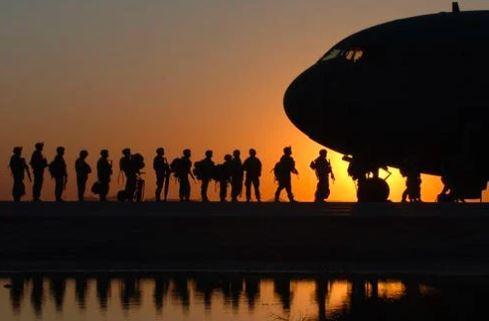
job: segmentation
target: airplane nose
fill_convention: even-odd
[[[324,78],[317,66],[313,66],[307,70],[294,80],[287,89],[284,96],[284,107],[286,114],[295,126],[310,136],[319,130],[322,124],[322,120],[324,112],[324,99],[325,83]]]

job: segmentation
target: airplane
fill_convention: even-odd
[[[438,201],[461,201],[480,198],[489,178],[489,95],[489,11],[461,11],[457,3],[453,2],[452,11],[406,18],[377,25],[353,34],[335,45],[313,65],[297,77],[286,90],[284,97],[284,109],[291,122],[314,141],[345,155],[344,160],[350,161],[348,172],[358,183],[357,197],[359,201],[387,201],[389,194],[389,186],[378,174],[380,168],[394,167],[406,172],[412,171],[441,176],[445,187],[438,197]]]

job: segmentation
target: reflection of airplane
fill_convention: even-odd
[[[285,111],[292,122],[312,139],[346,155],[369,178],[359,180],[359,190],[371,190],[362,200],[377,200],[389,197],[385,181],[370,177],[367,173],[377,173],[379,168],[391,166],[403,169],[408,163],[415,164],[421,172],[443,176],[449,191],[445,197],[454,199],[479,198],[489,178],[489,149],[486,142],[489,137],[489,58],[485,56],[489,51],[489,11],[459,12],[458,4],[454,3],[453,12],[427,15],[393,21],[372,27],[352,35],[338,43],[315,64],[300,75],[287,89],[284,99]]]

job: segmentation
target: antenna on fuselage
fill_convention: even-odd
[[[452,2],[452,12],[455,13],[460,13],[460,9],[459,4],[458,2]]]

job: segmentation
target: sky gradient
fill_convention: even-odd
[[[118,163],[121,149],[128,146],[146,156],[147,197],[152,197],[154,190],[154,177],[151,165],[155,148],[164,146],[169,159],[179,156],[183,148],[192,148],[194,161],[201,159],[206,149],[214,149],[216,161],[221,162],[224,155],[239,147],[245,155],[250,147],[255,147],[264,164],[263,190],[264,200],[271,199],[274,187],[271,169],[280,156],[283,146],[292,145],[300,174],[293,182],[298,200],[312,200],[315,186],[315,175],[307,166],[321,148],[295,128],[286,118],[282,105],[283,94],[289,83],[337,42],[356,31],[385,21],[421,14],[450,10],[450,1],[353,0],[281,1],[193,0],[172,1],[142,0],[0,0],[0,113],[3,123],[0,129],[0,158],[6,166],[0,166],[0,199],[9,199],[12,182],[7,166],[13,145],[24,146],[24,157],[29,158],[35,142],[45,141],[45,155],[52,160],[56,146],[65,145],[70,177],[67,197],[72,200],[75,196],[74,161],[80,149],[89,150],[89,163],[95,165],[100,149],[109,148],[113,162]],[[341,161],[341,154],[329,153],[337,180],[332,187],[331,200],[355,200],[355,186],[346,173],[347,163]],[[441,187],[438,178],[423,176],[423,199],[432,201]],[[398,201],[405,184],[396,170],[388,181],[392,190],[391,199]],[[461,1],[462,10],[489,9],[488,1]],[[52,182],[47,178],[43,199],[53,199]],[[119,188],[116,169],[111,195]],[[198,188],[195,184],[191,196],[198,197]],[[27,183],[27,199],[31,198],[30,187]]]

